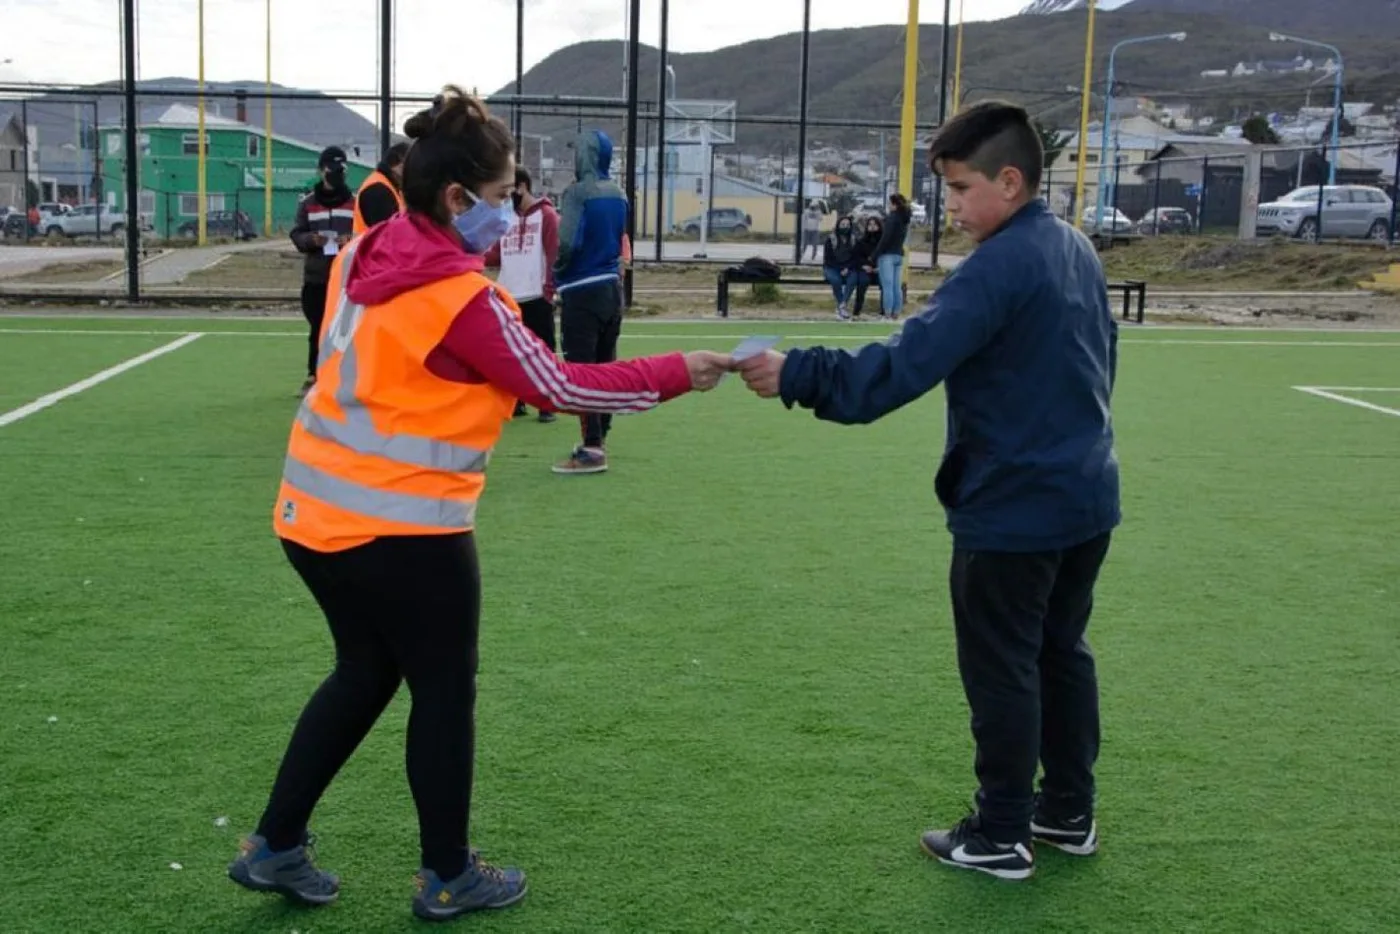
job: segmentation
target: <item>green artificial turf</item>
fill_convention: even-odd
[[[488,858],[524,867],[532,890],[523,906],[456,925],[486,932],[1381,931],[1400,905],[1391,847],[1400,827],[1389,792],[1400,768],[1399,418],[1301,393],[1293,385],[1400,388],[1400,336],[1124,329],[1115,406],[1126,515],[1103,575],[1090,637],[1100,661],[1104,719],[1098,856],[1082,861],[1042,848],[1034,880],[1018,885],[938,866],[918,853],[918,832],[963,816],[973,791],[967,712],[958,681],[945,584],[949,542],[930,486],[943,435],[941,390],[870,427],[838,427],[748,396],[738,380],[615,424],[608,476],[557,478],[547,468],[576,441],[574,424],[510,423],[494,457],[477,529],[485,582],[473,839]],[[293,720],[331,661],[327,629],[271,536],[271,509],[306,346],[291,321],[0,319],[0,414],[196,329],[209,335],[0,430],[0,929],[9,932],[393,932],[420,928],[408,915],[418,836],[403,769],[404,691],[328,793],[314,820],[322,863],[343,875],[342,901],[312,913],[239,889],[223,877],[239,836],[256,821]],[[725,350],[760,325],[628,324],[624,356],[701,345]],[[799,343],[879,332],[835,324],[780,327]],[[157,334],[11,333],[26,329],[170,332]],[[1400,410],[1400,392],[1349,395]]]

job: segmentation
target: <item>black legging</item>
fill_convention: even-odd
[[[322,794],[394,696],[402,678],[413,696],[407,735],[407,772],[419,819],[422,864],[448,881],[465,871],[474,752],[474,709],[480,600],[480,572],[471,533],[436,536],[385,537],[346,551],[323,554],[284,540],[283,549],[324,612],[335,643],[335,668],[309,700],[296,725],[257,831],[275,852],[297,845]]]
[[[308,377],[314,377],[317,371],[319,344],[319,334],[323,321],[329,286],[325,283],[304,283],[301,292],[301,303],[303,314],[307,320],[309,328],[309,336],[307,370]]]

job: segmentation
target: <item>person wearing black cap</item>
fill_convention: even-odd
[[[347,156],[341,147],[331,146],[321,152],[318,162],[319,178],[313,189],[301,200],[290,236],[293,243],[304,256],[301,302],[303,313],[309,324],[309,344],[306,379],[301,390],[303,395],[314,385],[320,330],[325,311],[329,271],[334,257],[352,237],[355,209],[355,197],[346,184],[345,171]]]

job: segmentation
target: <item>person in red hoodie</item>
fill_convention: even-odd
[[[486,256],[486,267],[499,269],[498,284],[510,293],[520,306],[523,321],[551,350],[556,351],[553,266],[557,258],[559,243],[559,216],[549,198],[533,196],[531,175],[524,167],[516,167],[515,190],[510,194],[516,211],[512,224],[500,241],[489,250]],[[555,413],[541,409],[538,415],[539,422],[554,422]],[[525,402],[519,401],[514,414],[518,417],[527,414]]]
[[[314,865],[307,822],[327,787],[406,680],[412,699],[405,750],[408,779],[418,813],[421,864],[412,910],[421,918],[444,921],[470,911],[512,906],[527,892],[523,872],[494,867],[469,847],[481,575],[472,528],[492,448],[518,397],[551,412],[640,413],[692,390],[711,390],[735,362],[715,352],[672,353],[604,364],[565,364],[521,322],[513,298],[483,275],[483,256],[513,222],[514,144],[510,129],[477,99],[449,86],[431,108],[411,117],[404,130],[413,140],[404,169],[406,212],[381,223],[348,245],[330,269],[329,317],[319,347],[317,379],[293,423],[273,525],[288,558],[327,619],[335,650],[335,667],[306,704],[293,731],[262,817],[227,871],[236,883],[317,906],[337,899],[340,880]]]

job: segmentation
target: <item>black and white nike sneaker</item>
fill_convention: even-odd
[[[948,865],[979,871],[1007,880],[1024,880],[1032,875],[1034,868],[1034,854],[1030,842],[1000,843],[990,840],[981,830],[979,817],[973,813],[949,830],[934,830],[925,832],[920,839],[921,849],[927,854]]]
[[[1034,840],[1075,856],[1090,856],[1098,850],[1097,824],[1091,812],[1069,819],[1048,814],[1038,805],[1030,823]]]

